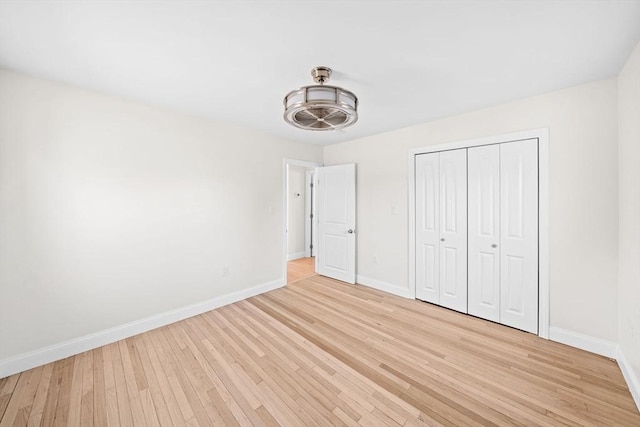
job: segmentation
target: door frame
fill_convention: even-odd
[[[415,299],[416,287],[416,277],[415,272],[416,264],[415,253],[416,249],[415,232],[416,228],[415,217],[415,157],[420,154],[457,149],[534,139],[538,139],[538,173],[539,197],[538,232],[539,268],[538,301],[538,336],[549,340],[550,313],[549,248],[549,128],[544,128],[535,129],[474,139],[418,147],[409,149],[408,156],[408,171],[409,255],[409,269],[408,273],[410,297]]]
[[[288,165],[307,167],[308,168],[315,168],[323,166],[323,164],[315,162],[301,160],[288,158],[283,158],[283,180],[282,201],[283,205],[282,228],[283,237],[282,248],[282,253],[281,276],[285,285],[286,285],[287,281],[288,236],[287,237],[288,215]]]

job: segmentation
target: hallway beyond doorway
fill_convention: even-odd
[[[305,258],[301,258],[287,262],[287,285],[303,279],[314,276],[316,275],[315,268],[315,257],[309,257]]]

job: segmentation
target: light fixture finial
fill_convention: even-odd
[[[321,85],[329,81],[331,74],[332,70],[330,68],[323,66],[319,66],[312,69],[311,72],[314,82],[321,84]]]

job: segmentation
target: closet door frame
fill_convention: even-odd
[[[530,130],[481,138],[413,148],[409,150],[408,157],[409,237],[409,296],[415,299],[416,279],[416,241],[415,237],[416,225],[415,207],[416,203],[415,183],[416,169],[416,155],[465,148],[534,139],[538,139],[538,189],[539,193],[538,208],[538,224],[539,272],[538,293],[539,297],[538,308],[538,336],[549,340],[549,309],[550,305],[549,296],[549,132],[548,128]]]

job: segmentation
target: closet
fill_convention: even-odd
[[[524,140],[415,155],[415,268],[416,298],[533,333],[538,330],[538,139]]]

